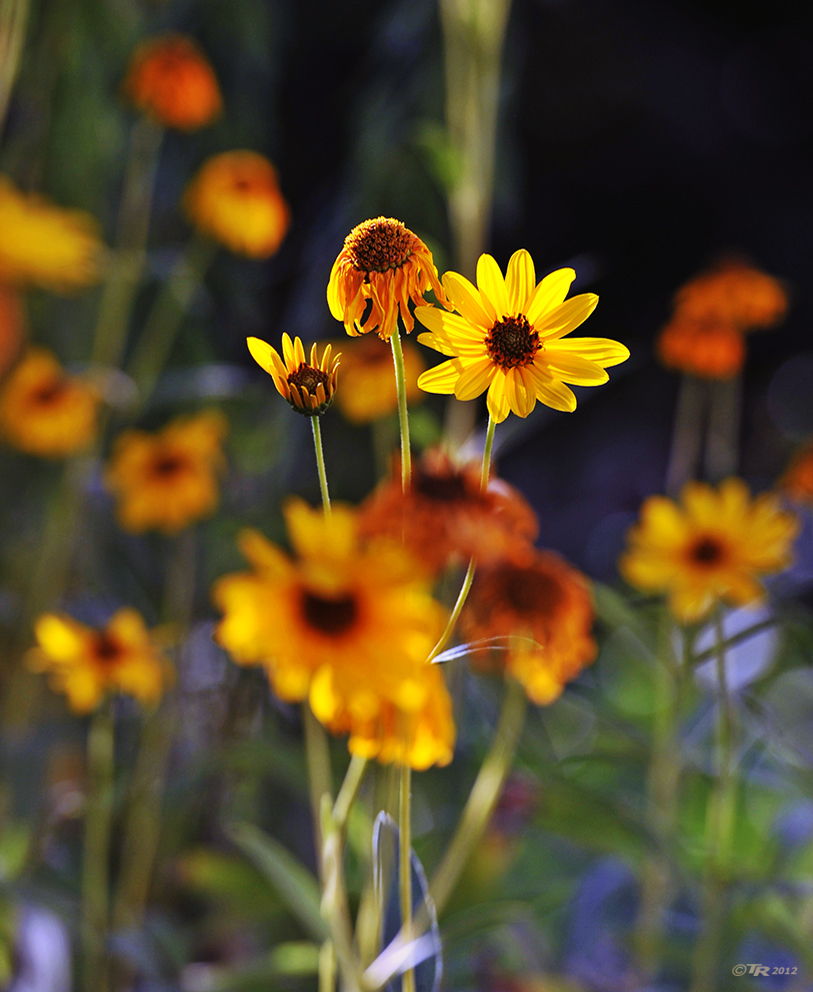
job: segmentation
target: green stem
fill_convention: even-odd
[[[666,478],[665,493],[673,499],[677,498],[686,482],[697,475],[703,442],[703,426],[708,398],[708,384],[692,376],[682,375],[680,383],[676,409],[674,417],[672,439]]]
[[[333,811],[333,818],[336,828],[341,831],[345,827],[350,810],[358,795],[368,766],[368,759],[352,755],[343,783],[340,788]]]
[[[480,842],[496,805],[513,762],[527,707],[527,698],[523,687],[512,678],[508,678],[499,721],[490,749],[480,769],[451,842],[431,882],[430,888],[438,913],[445,906],[472,854]]]
[[[411,455],[405,370],[403,353],[398,325],[390,338],[395,369],[401,442],[401,457],[402,489],[406,493],[409,488],[411,479]]]
[[[310,417],[312,427],[319,481],[322,500],[325,516],[329,518],[331,515],[331,507],[321,434],[320,420],[319,415],[314,415]]]
[[[329,796],[332,804],[333,789],[328,742],[324,728],[313,714],[307,701],[302,704],[302,712],[311,806],[317,855],[321,878],[323,866],[322,861],[323,839],[321,830],[322,808],[322,796]]]
[[[758,634],[775,626],[778,621],[776,617],[770,617],[725,639],[721,646],[724,651]],[[693,661],[697,664],[718,656],[720,648],[716,643],[713,647],[694,656]]]
[[[411,839],[411,768],[405,761],[400,768],[399,838],[400,843],[399,854],[399,870],[402,929],[409,935],[412,925],[412,888]],[[415,978],[413,969],[409,968],[403,972],[402,983],[402,992],[415,992]]]

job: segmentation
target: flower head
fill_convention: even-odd
[[[198,229],[233,252],[253,258],[266,258],[276,253],[287,231],[289,223],[289,209],[280,191],[275,168],[264,156],[249,150],[238,150],[213,156],[205,162],[185,191],[183,205],[190,220]]]
[[[746,349],[743,335],[733,327],[725,323],[694,320],[676,316],[663,328],[657,343],[658,356],[664,366],[700,378],[726,380],[734,377],[741,371],[745,361]]]
[[[171,681],[172,671],[166,659],[148,631],[140,614],[136,610],[124,608],[116,612],[104,629],[98,630],[80,623],[69,616],[48,613],[40,616],[35,625],[38,647],[29,652],[26,658],[28,667],[35,672],[48,672],[53,689],[66,694],[71,710],[81,714],[92,712],[108,693],[119,692],[132,696],[145,706],[157,702]]]
[[[191,38],[176,34],[165,34],[145,40],[135,49],[123,87],[125,95],[134,106],[163,126],[191,131],[209,124],[222,112],[222,100],[216,77],[205,55]]]
[[[307,416],[320,415],[331,405],[336,390],[339,355],[335,356],[331,362],[331,343],[326,346],[320,364],[315,344],[311,347],[310,362],[307,361],[301,339],[297,336],[293,342],[288,334],[284,333],[282,339],[283,358],[272,346],[254,336],[247,339],[248,348],[253,358],[272,378],[277,390],[294,410]]]
[[[117,438],[105,475],[105,485],[116,496],[119,523],[124,530],[135,533],[155,529],[167,534],[176,533],[213,513],[219,502],[218,476],[225,466],[222,443],[227,431],[227,422],[219,411],[209,410],[193,416],[176,418],[156,434],[134,429],[127,430]]]
[[[337,395],[337,405],[348,421],[357,424],[368,423],[395,411],[397,407],[397,392],[391,350],[374,335],[355,339],[342,345],[342,388]],[[423,394],[417,385],[418,376],[426,369],[419,350],[406,339],[402,345],[405,369],[406,395],[408,402],[413,403],[423,400]]]
[[[54,291],[69,291],[95,283],[98,279],[100,257],[102,249],[96,221],[88,213],[52,206],[40,196],[19,192],[7,177],[0,176],[0,282],[16,285],[34,285]]]
[[[798,529],[798,521],[793,514],[783,511],[776,496],[764,494],[752,499],[745,483],[740,479],[728,478],[716,489],[704,483],[692,482],[685,486],[679,504],[661,496],[650,496],[643,504],[639,522],[631,528],[628,537],[629,549],[620,561],[620,570],[627,581],[643,591],[667,593],[669,609],[680,622],[687,623],[701,620],[719,600],[737,606],[760,602],[765,592],[760,577],[784,570],[791,563],[791,546]]]
[[[361,543],[355,512],[336,505],[330,518],[294,499],[286,505],[285,516],[296,558],[292,559],[253,530],[242,534],[241,548],[253,569],[223,577],[214,586],[213,599],[224,615],[215,636],[240,664],[263,664],[278,697],[290,701],[308,699],[315,715],[334,733],[350,733],[350,750],[393,761],[392,727],[402,727],[407,741],[422,728],[443,726],[447,751],[453,744],[453,726],[440,720],[437,707],[446,707],[445,693],[427,673],[426,659],[441,631],[443,616],[404,550],[397,545]]]
[[[596,655],[596,645],[591,635],[593,611],[588,580],[557,555],[530,549],[524,558],[483,569],[479,569],[461,618],[461,635],[470,641],[494,637],[516,637],[506,651],[489,655],[487,649],[474,656],[482,666],[498,665],[521,683],[532,701],[540,705],[549,704],[560,695],[565,684],[577,676],[584,666],[591,663]]]
[[[419,386],[432,393],[454,394],[460,400],[472,399],[488,389],[487,408],[495,422],[502,422],[511,411],[524,418],[533,410],[537,400],[555,409],[570,412],[576,409],[576,397],[566,384],[597,385],[609,380],[605,368],[621,363],[629,357],[628,349],[617,341],[601,338],[562,339],[586,320],[599,300],[594,294],[584,294],[564,300],[575,273],[571,268],[553,272],[536,285],[534,264],[528,252],[520,249],[511,257],[505,279],[492,255],[482,254],[477,265],[477,288],[458,273],[448,272],[443,276],[443,285],[458,314],[450,314],[429,306],[416,311],[416,317],[431,332],[420,335],[419,342],[454,358],[420,375]]]
[[[500,480],[492,478],[485,494],[480,491],[480,464],[471,463],[457,467],[440,448],[425,452],[420,461],[414,465],[410,488],[403,494],[400,478],[384,482],[362,506],[361,529],[366,536],[385,535],[391,540],[403,540],[413,557],[431,572],[440,571],[453,557],[476,558],[479,564],[493,563],[532,543],[539,531],[535,513],[519,492]]]
[[[407,333],[413,329],[414,321],[408,306],[410,299],[419,307],[426,305],[423,294],[432,289],[440,302],[445,303],[445,298],[430,251],[420,238],[394,218],[379,217],[361,223],[350,232],[332,268],[327,291],[328,304],[332,315],[343,322],[348,335],[355,336],[376,331],[383,340],[388,340],[396,329],[399,312]]]
[[[779,280],[739,260],[724,262],[712,269],[693,278],[678,291],[674,299],[675,312],[685,319],[724,323],[741,332],[773,326],[783,319],[787,311],[788,303],[787,292]]]
[[[67,373],[52,353],[39,347],[30,347],[11,371],[0,389],[0,433],[9,444],[26,453],[49,458],[63,458],[85,450],[95,438],[100,399],[98,391],[84,379]]]

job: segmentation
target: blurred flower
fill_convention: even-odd
[[[674,300],[675,313],[686,319],[716,323],[724,323],[741,332],[773,326],[784,318],[788,305],[787,293],[779,280],[739,260],[731,260],[693,278],[676,293]]]
[[[31,284],[54,291],[67,291],[92,284],[98,280],[99,258],[103,248],[98,235],[98,225],[92,216],[82,211],[68,210],[53,206],[37,194],[25,194],[18,191],[7,177],[0,175],[0,282],[17,285]]]
[[[249,150],[238,150],[213,156],[204,163],[186,190],[183,200],[184,209],[191,221],[200,231],[234,252],[253,258],[266,258],[276,253],[287,231],[289,223],[289,209],[280,192],[275,167],[264,156]]]
[[[362,507],[361,528],[365,536],[383,535],[394,541],[403,539],[409,552],[431,572],[441,571],[455,554],[466,558],[475,557],[480,564],[492,563],[533,542],[539,530],[535,514],[521,494],[506,483],[492,478],[485,494],[480,491],[480,465],[473,462],[458,468],[440,448],[426,452],[413,469],[410,490],[403,494],[400,478],[385,482],[371,495]]]
[[[597,385],[609,380],[605,368],[621,363],[630,356],[627,347],[613,340],[600,338],[561,339],[584,322],[598,303],[596,294],[583,294],[564,301],[575,272],[571,269],[556,270],[536,286],[534,264],[528,252],[520,249],[511,257],[505,279],[492,255],[482,254],[477,265],[477,289],[461,275],[450,271],[443,276],[443,286],[460,316],[429,307],[416,310],[416,316],[431,332],[420,335],[419,342],[454,358],[420,375],[419,386],[432,393],[454,394],[460,400],[474,399],[488,388],[487,408],[494,421],[503,422],[511,411],[524,418],[532,412],[537,400],[555,409],[571,412],[576,408],[576,397],[566,384]]]
[[[704,483],[691,482],[684,487],[679,505],[662,496],[650,496],[643,504],[639,523],[632,527],[628,535],[629,549],[619,562],[621,573],[628,582],[646,592],[666,592],[670,609],[679,622],[688,623],[701,620],[719,600],[737,606],[760,602],[765,596],[760,577],[786,569],[791,561],[791,546],[798,530],[798,521],[793,514],[783,511],[776,496],[767,493],[751,499],[749,489],[741,479],[728,478],[716,489]]]
[[[294,499],[284,508],[288,532],[297,557],[294,561],[255,531],[244,532],[239,543],[253,570],[222,577],[213,588],[213,599],[224,615],[215,636],[239,664],[264,664],[277,696],[290,702],[309,698],[314,713],[331,731],[350,734],[349,750],[388,761],[396,759],[395,728],[401,728],[411,760],[419,761],[431,750],[438,756],[451,751],[454,731],[450,720],[445,719],[447,699],[425,661],[440,632],[444,616],[401,547],[382,543],[361,544],[356,514],[348,508],[335,505],[330,518]]]
[[[779,488],[784,491],[793,499],[802,503],[813,504],[813,442],[809,442],[795,454],[778,484]]]
[[[18,353],[22,342],[25,321],[20,298],[17,292],[11,288],[0,284],[0,375],[4,374],[12,364]]]
[[[288,334],[284,332],[282,339],[283,359],[275,349],[260,339],[253,337],[247,338],[248,349],[259,366],[270,374],[277,390],[294,410],[307,416],[320,415],[331,405],[337,384],[338,355],[331,361],[332,344],[326,344],[321,363],[318,359],[316,343],[312,345],[309,363],[306,359],[301,339],[297,336],[293,342]]]
[[[195,130],[212,122],[222,112],[222,100],[216,77],[209,62],[197,44],[190,37],[174,34],[165,34],[145,40],[135,49],[123,86],[125,96],[138,109],[163,126],[188,131]]]
[[[0,433],[9,444],[23,452],[43,457],[60,458],[72,455],[88,448],[95,436],[100,398],[96,389],[82,378],[67,374],[52,353],[39,347],[30,347],[26,351],[0,387]]]
[[[359,223],[348,235],[331,271],[327,294],[330,311],[336,319],[342,321],[348,334],[354,336],[377,331],[381,340],[388,340],[396,329],[399,312],[407,333],[413,329],[414,321],[408,305],[410,299],[419,307],[425,305],[424,294],[432,288],[441,304],[446,302],[430,251],[420,238],[394,218],[379,217]],[[368,314],[363,317],[369,301],[371,305]]]
[[[26,655],[27,666],[33,671],[48,673],[53,690],[65,693],[72,711],[82,714],[92,711],[108,693],[122,692],[147,705],[158,701],[172,679],[172,670],[157,644],[151,637],[140,614],[133,609],[125,608],[117,611],[104,629],[98,630],[80,623],[69,616],[46,613],[38,617],[34,629],[38,645]]]
[[[355,339],[342,345],[342,388],[337,395],[337,405],[348,421],[356,424],[369,423],[397,410],[397,391],[391,350],[374,336]],[[418,377],[425,368],[420,352],[406,339],[402,344],[405,368],[406,396],[410,403],[420,402],[424,397],[417,384]]]
[[[545,705],[559,697],[564,685],[595,659],[596,645],[591,635],[593,611],[588,580],[556,554],[529,549],[524,560],[499,564],[491,568],[478,568],[472,588],[461,617],[461,637],[466,641],[497,637],[517,637],[505,651],[491,652],[486,649],[475,654],[475,663],[483,667],[504,670],[520,682],[534,704]]]
[[[662,330],[657,343],[658,357],[665,367],[702,378],[725,380],[735,377],[742,369],[746,355],[744,338],[739,331],[724,323],[692,320],[677,315]]]
[[[126,531],[138,533],[154,529],[170,535],[214,513],[219,501],[218,475],[225,466],[222,444],[228,429],[227,421],[220,411],[208,410],[196,415],[176,418],[156,434],[130,428],[117,438],[104,477],[106,486],[118,498],[117,514],[120,525]]]

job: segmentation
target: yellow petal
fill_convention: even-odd
[[[535,388],[537,398],[546,405],[554,409],[564,412],[573,412],[576,408],[576,398],[572,391],[564,384],[546,375],[535,365],[531,365],[526,368],[532,378]]]
[[[528,320],[533,326],[547,312],[560,305],[564,301],[571,284],[576,274],[572,268],[565,268],[555,271],[546,276],[535,289],[527,305],[528,309],[525,312]]]
[[[505,388],[506,375],[499,369],[497,373],[493,378],[487,396],[487,407],[491,416],[495,423],[501,423],[506,419],[510,410]]]
[[[526,306],[535,287],[535,270],[533,261],[527,250],[521,248],[511,256],[507,267],[506,282],[510,305],[514,314],[526,313]]]
[[[302,342],[300,337],[298,335],[294,340],[294,358],[297,365],[306,364],[306,359]]]
[[[486,331],[494,324],[494,318],[489,316],[483,306],[480,295],[477,290],[468,279],[455,272],[446,272],[442,279],[442,285],[447,295],[461,316],[476,326]]]
[[[514,376],[514,385],[517,407],[515,410],[521,418],[527,417],[534,409],[536,402],[536,391],[533,379],[527,368],[518,368],[513,370]]]
[[[259,366],[265,371],[270,373],[272,366],[272,359],[271,355],[274,350],[267,342],[255,337],[248,337],[246,340],[250,353]]]
[[[580,356],[605,368],[620,364],[628,359],[630,355],[629,349],[621,343],[608,338],[580,337],[556,340],[555,349],[559,352],[569,352]]]
[[[456,383],[463,371],[464,365],[457,359],[443,363],[421,374],[418,379],[418,386],[425,391],[443,394],[452,394]]]
[[[532,323],[542,339],[554,339],[564,336],[582,324],[594,310],[598,302],[598,296],[594,294],[582,294],[566,301],[546,314],[539,320]]]
[[[91,629],[67,617],[63,617],[53,614],[44,614],[36,622],[34,632],[42,650],[51,658],[57,661],[70,661],[83,653],[89,637],[92,633]]]
[[[283,355],[285,363],[289,370],[292,370],[298,367],[298,363],[295,360],[293,343],[288,333],[286,331],[282,336]]]
[[[455,384],[454,391],[456,398],[462,401],[471,400],[478,396],[488,388],[490,381],[496,370],[489,358],[476,361],[471,364],[466,363],[464,370]]]
[[[433,307],[418,307],[415,313],[416,318],[433,333],[444,336],[453,341],[459,341],[467,343],[479,343],[484,350],[485,333],[481,330],[472,326],[470,322],[459,316]]]
[[[551,346],[538,355],[537,359],[540,365],[545,365],[556,378],[568,383],[588,386],[602,384],[608,381],[609,377],[608,373],[600,366],[577,355],[557,351],[555,347]]]
[[[503,275],[495,259],[490,254],[481,254],[477,264],[477,284],[485,309],[498,321],[511,313],[507,289]]]

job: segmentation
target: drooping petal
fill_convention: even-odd
[[[460,376],[454,388],[454,394],[456,398],[463,401],[473,399],[486,390],[492,377],[495,373],[495,368],[490,359],[485,358],[468,365]]]
[[[569,333],[584,322],[594,310],[598,302],[598,296],[594,294],[582,294],[566,301],[547,313],[532,324],[543,340],[553,339],[562,337]]]
[[[606,368],[619,364],[627,360],[630,355],[629,349],[621,343],[612,339],[589,337],[578,337],[580,338],[557,339],[555,347],[557,351],[575,353]]]
[[[502,423],[507,417],[510,409],[505,389],[506,376],[502,371],[498,371],[492,380],[487,397],[487,407],[491,416],[495,423]]]
[[[510,305],[514,314],[526,313],[526,306],[535,287],[535,270],[532,258],[528,251],[524,249],[520,249],[511,256],[507,268],[506,283]]]
[[[549,311],[560,305],[564,301],[571,284],[576,274],[572,268],[564,268],[555,271],[546,276],[535,289],[527,305],[526,315],[530,324],[535,325],[540,318]]]
[[[567,386],[551,377],[535,365],[528,365],[527,370],[532,378],[538,399],[543,403],[551,408],[565,412],[573,412],[576,408],[576,398],[572,391]]]
[[[480,294],[470,281],[460,274],[453,272],[446,272],[443,277],[442,282],[445,292],[461,316],[475,325],[486,331],[493,325],[494,319],[488,315],[482,304]]]
[[[536,391],[534,381],[526,366],[514,369],[516,399],[519,407],[518,415],[524,418],[528,416],[534,409],[536,402]]]
[[[505,280],[495,259],[491,255],[483,253],[480,257],[477,264],[477,285],[486,310],[498,321],[511,313],[511,309]]]
[[[458,358],[443,363],[421,374],[418,378],[418,386],[425,391],[442,394],[454,394],[455,384],[465,368]]]
[[[544,363],[555,377],[565,382],[580,385],[598,385],[608,381],[609,375],[601,366],[577,355],[557,351],[553,345],[538,356],[537,360],[540,364]]]

